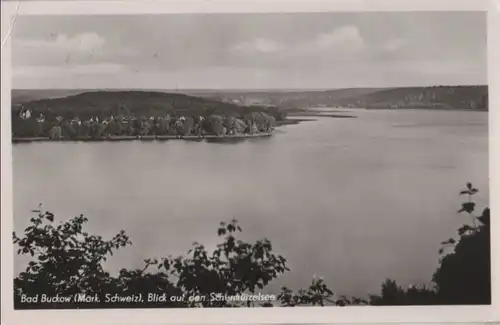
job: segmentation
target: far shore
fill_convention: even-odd
[[[288,125],[295,125],[303,122],[316,121],[318,117],[325,118],[357,118],[357,116],[340,114],[328,114],[331,112],[308,111],[301,112],[295,112],[290,114],[288,118],[276,122],[276,127]]]
[[[310,111],[293,113],[288,116],[291,117],[321,117],[342,118],[356,118],[358,117],[353,115],[339,114],[330,114],[333,112],[338,112],[336,111],[316,111],[312,110]],[[309,120],[304,120],[306,121],[310,120],[308,119]]]
[[[273,133],[258,133],[254,134],[229,135],[221,136],[214,135],[196,136],[186,136],[164,135],[138,136],[112,136],[99,138],[85,137],[81,137],[74,139],[52,139],[48,137],[12,137],[12,143],[46,142],[90,142],[113,141],[135,141],[133,140],[142,141],[167,140],[189,140],[193,141],[212,140],[218,140],[222,141],[227,140],[236,140],[254,138],[259,138],[270,137]]]
[[[422,110],[445,111],[469,111],[488,112],[489,110],[485,108],[475,108],[439,107],[423,106],[419,107],[417,106],[399,107],[379,106],[357,107],[327,107],[317,106],[297,111],[298,115],[302,112],[311,112],[338,113],[353,112],[359,110],[397,110],[401,111],[408,110]]]

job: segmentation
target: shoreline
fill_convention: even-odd
[[[323,114],[320,112],[305,112],[301,113],[294,113],[289,115],[285,120],[277,121],[276,123],[276,127],[284,126],[289,125],[295,125],[304,122],[317,121],[317,118],[333,118],[348,119],[357,118],[357,116],[352,115],[328,114],[330,113]]]
[[[106,142],[129,141],[161,141],[170,140],[201,141],[206,140],[211,142],[224,141],[251,139],[272,137],[273,132],[269,132],[267,133],[245,134],[220,136],[214,135],[196,136],[192,135],[188,136],[164,135],[132,136],[113,136],[98,138],[86,137],[82,137],[74,139],[51,139],[48,137],[12,137],[10,141],[14,144],[20,143],[43,142]],[[348,115],[320,114],[309,113],[309,114],[292,115],[284,120],[276,122],[275,128],[283,126],[300,124],[301,122],[316,121],[318,117],[343,118],[356,118],[357,116]]]
[[[298,113],[294,113],[289,115],[289,117],[295,117],[299,118],[304,117],[319,117],[340,118],[356,118],[358,117],[354,115],[338,114],[332,114],[332,111],[308,111],[310,112]],[[303,121],[308,121],[311,119],[303,119]],[[340,112],[343,113],[345,112]]]
[[[334,108],[326,107],[312,107],[305,110],[305,112],[309,111],[320,112],[342,113],[346,113],[350,111],[354,112],[358,110],[396,110],[400,111],[411,110],[417,110],[446,111],[468,111],[487,112],[490,110],[481,108],[475,109],[471,108],[441,107],[439,108],[426,106],[422,107],[418,107],[412,106],[406,107],[390,108],[392,107],[382,106],[378,107],[374,107],[332,107]]]
[[[183,136],[167,135],[155,136],[157,135],[149,136],[116,136],[99,138],[83,137],[75,139],[51,139],[48,137],[12,137],[11,142],[14,143],[48,142],[102,142],[125,141],[151,141],[174,140],[196,141],[211,140],[218,140],[222,141],[227,140],[240,140],[256,138],[264,138],[271,137],[273,133],[257,133],[259,134],[248,135],[234,135],[218,136],[214,135],[198,136]]]

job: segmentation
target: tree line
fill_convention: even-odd
[[[252,112],[240,117],[213,114],[206,116],[172,116],[168,114],[161,116],[141,116],[127,115],[95,116],[82,120],[78,117],[66,118],[59,116],[48,118],[42,113],[35,117],[25,110],[19,112],[18,116],[13,117],[13,137],[47,137],[55,140],[66,139],[82,139],[90,138],[97,139],[109,137],[130,136],[160,136],[164,135],[179,136],[197,136],[214,135],[218,136],[229,135],[268,133],[273,131],[276,121],[275,117],[264,112]]]
[[[79,138],[99,138],[110,136],[173,135],[175,136],[240,134],[262,132],[269,132],[275,123],[286,118],[286,112],[277,107],[243,106],[202,98],[172,93],[137,91],[91,91],[71,96],[36,100],[12,106],[12,134],[14,138],[45,137],[72,139]]]
[[[25,270],[14,279],[14,301],[16,309],[51,308],[132,308],[199,307],[259,307],[312,305],[317,306],[382,305],[441,305],[464,304],[491,304],[490,243],[490,210],[486,207],[478,216],[472,197],[479,191],[468,182],[466,188],[459,194],[469,197],[458,212],[468,214],[471,221],[458,229],[458,237],[444,241],[439,251],[442,257],[432,279],[433,287],[422,286],[403,288],[390,278],[382,284],[380,293],[363,298],[342,296],[334,292],[323,278],[314,278],[306,288],[295,291],[287,287],[282,287],[275,302],[266,302],[214,300],[194,301],[185,300],[164,302],[118,303],[80,304],[68,303],[45,305],[38,303],[21,303],[22,295],[32,296],[38,294],[69,296],[80,293],[102,296],[106,294],[130,295],[140,293],[144,296],[151,294],[174,296],[208,296],[214,293],[225,295],[249,294],[261,292],[269,283],[290,270],[285,257],[275,252],[270,240],[264,239],[251,243],[239,239],[242,229],[237,220],[220,223],[216,233],[221,240],[211,252],[202,244],[195,242],[185,255],[144,259],[144,268],[134,269],[121,268],[116,276],[111,275],[102,264],[118,250],[132,244],[128,235],[122,230],[110,239],[85,232],[84,226],[88,219],[82,215],[57,223],[53,213],[38,208],[21,236],[13,232],[13,240],[19,255],[27,255],[31,259]]]

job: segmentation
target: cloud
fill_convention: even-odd
[[[55,52],[56,51],[79,52],[90,52],[102,50],[106,40],[94,33],[83,33],[70,37],[64,34],[58,34],[52,35],[53,38],[49,40],[41,40],[19,39],[16,40],[16,46],[24,47],[28,49],[32,48],[41,51]]]
[[[335,50],[360,51],[364,49],[365,45],[364,40],[361,35],[359,29],[355,26],[350,25],[348,26],[343,26],[336,28],[330,32],[326,33],[319,34],[316,38],[314,42],[316,49],[321,50]]]
[[[57,65],[93,63],[102,62],[104,57],[109,55],[105,47],[106,43],[104,38],[95,33],[82,33],[71,36],[64,34],[58,34],[54,33],[47,39],[34,39],[18,38],[14,40],[13,53],[13,66],[20,66],[29,65],[38,66]]]
[[[285,42],[284,39],[280,42],[267,38],[255,38],[250,41],[246,41],[237,43],[230,48],[232,63],[241,66],[245,66],[277,68],[293,69],[327,67],[331,65],[332,60],[347,60],[354,61],[358,59],[367,52],[367,47],[358,27],[351,25],[342,25],[328,32],[317,32],[307,37],[294,41]]]
[[[250,41],[238,43],[231,48],[232,52],[253,53],[272,53],[281,51],[285,50],[285,46],[282,44],[270,39],[264,38],[257,38]]]
[[[397,51],[403,49],[409,43],[407,40],[399,38],[394,38],[389,40],[388,40],[382,44],[382,48],[384,51],[391,52]]]
[[[359,52],[365,49],[365,43],[359,31],[358,27],[350,25],[338,27],[329,32],[318,34],[311,39],[305,39],[292,45],[288,45],[266,38],[257,38],[249,41],[238,43],[231,48],[233,52],[246,53],[273,53],[286,52],[288,56],[292,55],[305,55],[329,51],[350,52],[348,53]]]
[[[106,80],[113,86],[130,83],[151,85],[147,78],[161,85],[179,84],[184,87],[242,87],[253,85],[260,89],[266,85],[280,87],[287,85],[295,87],[340,84],[350,85],[365,84],[393,84],[400,78],[402,83],[411,84],[411,80],[418,84],[427,82],[431,84],[452,80],[454,84],[468,77],[473,81],[480,72],[486,75],[486,61],[485,16],[467,14],[445,13],[332,13],[299,14],[191,15],[154,15],[146,19],[139,15],[111,16],[70,16],[46,17],[25,15],[19,18],[13,37],[12,59],[13,67],[18,70],[16,81],[19,85],[33,84],[46,86],[46,80],[54,80],[61,88],[69,81],[73,84],[105,85]],[[471,23],[467,33],[457,34],[456,29],[463,25],[464,20]],[[472,65],[465,69],[466,62]],[[71,72],[76,77],[70,80]]]
[[[330,66],[332,62],[338,60],[357,61],[368,52],[368,48],[357,26],[349,25],[345,25],[335,28],[328,32],[319,33],[310,38],[297,43],[293,48],[288,51],[286,57],[295,65],[322,67]]]
[[[22,66],[14,67],[13,72],[13,77],[43,77],[47,76],[80,75],[96,75],[119,73],[125,71],[126,67],[120,64],[102,63],[100,64],[80,64],[60,66]]]

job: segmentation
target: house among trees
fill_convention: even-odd
[[[40,113],[39,117],[37,118],[37,122],[40,123],[44,123],[45,121],[45,117],[43,113]]]
[[[25,107],[21,105],[20,110],[20,111],[19,115],[21,119],[26,120],[30,118],[32,114],[30,109],[26,108]]]

